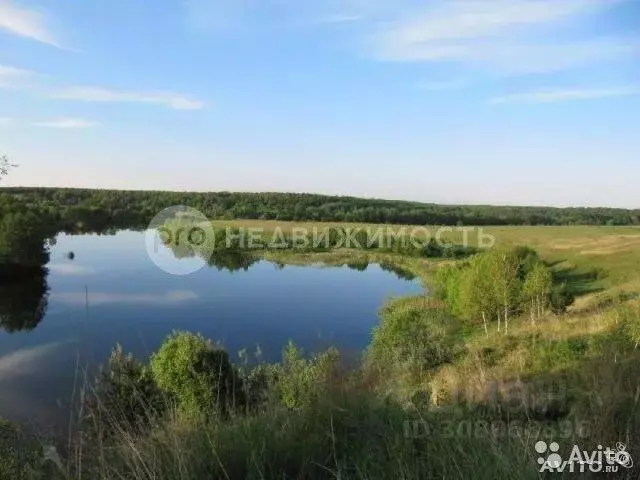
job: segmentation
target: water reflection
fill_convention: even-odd
[[[76,264],[72,255],[65,253],[66,263],[53,263],[47,267],[30,265],[26,268],[13,266],[10,274],[0,275],[0,328],[9,333],[34,330],[45,317],[50,300],[60,304],[72,306],[118,304],[158,306],[181,305],[198,300],[200,295],[195,291],[183,289],[170,289],[160,292],[133,293],[128,291],[91,291],[89,296],[85,290],[57,291],[50,295],[48,281],[49,271],[57,276],[82,278],[94,276],[92,282],[101,275],[94,267]],[[232,250],[227,250],[214,253],[207,261],[208,266],[220,271],[248,271],[252,266],[260,261],[260,257],[254,253]],[[381,262],[380,268],[396,275],[399,279],[412,280],[416,277],[410,272],[390,263]],[[188,248],[177,248],[173,245],[170,252],[177,258],[190,258],[199,254]],[[356,271],[365,271],[370,265],[366,258],[354,260],[343,265]],[[45,261],[49,260],[48,250],[38,258]],[[278,269],[285,268],[285,263],[275,262],[274,266]],[[55,245],[55,239],[48,244]]]
[[[358,271],[364,271],[368,268],[369,264],[369,262],[365,260],[356,260],[358,261],[351,262],[346,264],[348,268]]]
[[[125,304],[158,306],[178,304],[199,298],[195,292],[189,291],[174,290],[163,293],[153,294],[141,294],[110,292],[91,292],[90,297],[88,292],[65,292],[55,293],[51,295],[51,299],[62,304],[74,306],[90,305],[94,306],[108,304]]]
[[[60,350],[67,342],[59,341],[22,349],[5,355],[0,356],[0,382],[30,374],[37,370],[43,361]]]
[[[52,235],[51,231],[35,213],[27,211],[26,213],[21,212],[4,214],[0,217],[0,327],[8,332],[15,332],[25,330],[32,330],[42,321],[47,309],[47,297],[49,289],[47,282],[48,270],[44,267],[49,261],[49,246],[52,242],[48,240]]]
[[[0,281],[0,328],[10,333],[21,331],[29,331],[35,329],[45,316],[48,304],[49,289],[47,279],[48,271],[43,267],[36,273],[32,272],[28,275],[22,275]]]
[[[235,251],[228,251],[230,252],[214,253],[207,262],[210,267],[216,267],[219,271],[224,270],[232,272],[240,270],[247,271],[251,266],[260,260],[257,256]]]
[[[395,274],[398,278],[410,281],[415,279],[416,275],[412,273],[412,272],[408,270],[388,262],[382,262],[379,264],[381,269]]]
[[[49,270],[57,274],[69,276],[86,276],[91,275],[97,273],[94,269],[78,265],[68,264],[56,264],[48,266]]]

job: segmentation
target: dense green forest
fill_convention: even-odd
[[[180,192],[103,190],[56,188],[3,188],[0,194],[0,214],[30,209],[49,216],[64,229],[92,225],[99,229],[105,227],[142,227],[163,208],[176,205],[186,205],[196,208],[212,219],[234,219],[238,218],[291,221],[337,221],[400,224],[447,225],[640,225],[640,211],[609,208],[566,208],[499,206],[469,206],[441,205],[412,202],[305,194],[282,193]]]

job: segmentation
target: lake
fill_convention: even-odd
[[[388,297],[421,293],[423,289],[418,280],[408,280],[379,265],[358,265],[350,267],[285,266],[265,261],[226,258],[188,275],[172,275],[160,269],[151,260],[145,247],[145,233],[123,231],[112,235],[59,235],[52,247],[47,278],[16,287],[10,298],[0,299],[0,317],[4,328],[0,330],[0,416],[31,420],[40,423],[54,422],[69,404],[76,381],[75,374],[104,361],[117,342],[140,358],[146,358],[173,329],[192,331],[221,342],[235,360],[238,352],[245,347],[250,354],[259,347],[265,360],[278,360],[283,347],[290,339],[310,353],[333,345],[354,358],[368,345],[372,329],[378,322],[377,312]],[[46,302],[42,302],[45,279],[49,289]],[[41,311],[39,322],[32,320],[35,308]],[[175,262],[196,262],[194,258],[183,258]]]

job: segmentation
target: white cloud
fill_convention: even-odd
[[[417,47],[394,52],[388,51],[381,58],[389,60],[400,61],[451,62],[503,74],[519,74],[553,72],[577,67],[603,61],[626,58],[637,52],[640,44],[637,40],[621,39],[600,39],[598,40],[571,42],[560,44],[511,44],[483,43],[437,46]]]
[[[5,65],[0,65],[0,88],[9,88],[18,87],[24,85],[24,82],[32,78],[35,74],[30,71],[14,67]]]
[[[398,21],[384,33],[390,42],[408,47],[418,44],[432,44],[436,42],[493,37],[529,26],[537,26],[594,12],[617,3],[620,0],[449,0],[435,2],[421,13]]]
[[[487,69],[501,73],[516,74],[560,70],[606,60],[625,57],[640,51],[637,39],[564,36],[563,40],[559,39],[562,28],[572,23],[577,24],[586,15],[599,13],[624,0],[478,0],[472,1],[453,0],[435,2],[431,7],[414,12],[410,15],[402,14],[371,35],[366,43],[366,48],[383,61],[446,62]]]
[[[48,95],[50,98],[94,102],[117,102],[138,103],[157,104],[177,110],[195,110],[204,108],[205,104],[202,101],[178,94],[166,92],[132,92],[111,90],[103,87],[93,86],[71,86],[51,91]]]
[[[530,92],[506,95],[492,98],[489,102],[494,104],[515,103],[551,103],[575,100],[591,100],[614,97],[619,97],[640,95],[640,87],[614,87],[612,88],[583,88],[561,89],[552,89]]]
[[[0,30],[4,30],[16,35],[34,40],[61,48],[61,46],[51,32],[47,29],[44,15],[37,11],[16,6],[9,0],[0,0]]]
[[[0,117],[0,127],[4,127],[9,126],[13,123],[13,119],[8,117]]]
[[[620,4],[634,0],[328,0],[305,2],[290,0],[249,0],[242,2],[230,0],[186,0],[185,5],[194,25],[216,28],[230,26],[252,32],[312,24],[327,28],[334,24],[341,24],[340,34],[343,41],[357,43],[360,54],[383,61],[445,63],[496,74],[518,74],[552,72],[629,57],[640,51],[640,40],[636,37],[630,38],[606,36],[606,29],[602,29],[603,37],[593,35],[593,30],[584,27],[604,13]]]
[[[186,95],[171,92],[161,91],[138,92],[114,90],[99,86],[67,86],[55,87],[50,82],[42,82],[41,78],[46,76],[28,70],[6,65],[0,65],[0,88],[31,89],[35,94],[55,99],[84,101],[89,102],[118,102],[152,104],[161,105],[176,110],[198,110],[206,107],[204,102]]]
[[[60,118],[51,120],[34,122],[32,124],[33,126],[50,128],[67,129],[78,129],[89,128],[94,127],[100,124],[97,122],[80,118]]]

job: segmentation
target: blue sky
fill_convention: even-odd
[[[0,150],[19,165],[2,184],[186,190],[299,191],[455,203],[562,205],[602,205],[640,208],[640,2],[633,0],[321,0],[159,0],[151,3],[126,0],[0,0]]]

